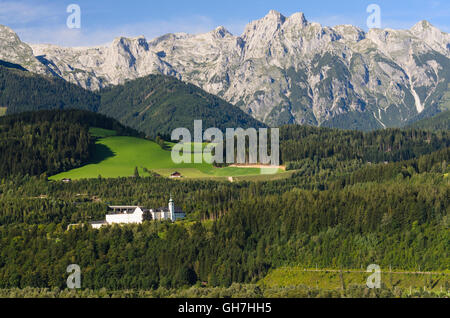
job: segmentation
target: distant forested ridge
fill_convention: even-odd
[[[95,151],[95,142],[89,133],[89,127],[96,127],[115,130],[120,134],[138,136],[137,132],[132,129],[125,127],[116,121],[103,115],[81,110],[72,110],[66,111],[53,110],[49,111],[29,112],[0,117],[0,176],[19,175],[39,175],[45,173],[49,175],[68,170],[79,166],[88,161]]]
[[[53,109],[80,109],[93,111],[97,111],[100,105],[100,97],[96,94],[88,91],[76,85],[59,78],[43,76],[31,73],[21,70],[19,66],[10,65],[7,68],[4,63],[0,68],[0,107],[7,107],[7,114],[11,114],[20,112]]]
[[[194,85],[185,83],[175,78],[159,75],[150,75],[126,83],[122,85],[114,86],[101,91],[101,103],[100,112],[118,119],[123,123],[138,130],[145,132],[149,137],[155,137],[159,134],[169,136],[174,129],[182,127],[187,128],[193,133],[194,120],[202,120],[204,129],[216,127],[223,131],[227,128],[247,128],[252,127],[256,128],[265,127],[262,123],[254,119],[243,111],[220,98],[206,92]]]
[[[0,66],[0,107],[5,108],[7,114],[48,109],[79,109],[100,112],[142,132],[153,138],[159,135],[169,136],[175,128],[184,127],[193,130],[194,120],[203,120],[204,128],[216,127],[223,130],[228,127],[233,128],[265,127],[266,126],[241,110],[218,97],[210,94],[191,84],[187,84],[175,78],[161,75],[152,75],[128,82],[123,85],[113,86],[95,93],[55,77],[47,77],[28,72],[19,65],[3,62]]]
[[[419,129],[429,130],[431,131],[450,130],[450,111],[445,111],[433,117],[424,119],[420,121],[414,123],[407,127],[409,127]]]
[[[389,129],[370,132],[364,132],[348,130],[343,130],[305,126],[290,125],[282,127],[280,135],[280,143],[281,159],[285,164],[290,163],[301,162],[305,159],[316,161],[326,159],[330,162],[357,160],[367,163],[394,162],[416,158],[450,146],[450,131],[433,132],[416,129]],[[297,168],[300,164],[294,164]]]

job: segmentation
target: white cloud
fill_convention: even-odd
[[[65,25],[53,26],[23,27],[14,29],[18,34],[22,41],[30,43],[42,43],[55,44],[65,46],[88,46],[99,45],[109,43],[115,38],[121,36],[131,37],[143,35],[148,39],[174,32],[198,33],[207,32],[213,29],[214,23],[209,19],[205,17],[190,17],[190,18],[167,21],[159,21],[139,23],[124,25],[104,25],[100,28],[93,29],[88,27],[83,27],[83,22],[81,29],[68,29]]]
[[[205,16],[189,16],[167,19],[162,18],[158,20],[139,22],[128,24],[107,24],[106,22],[99,26],[92,27],[89,23],[85,23],[82,15],[82,27],[79,31],[66,28],[66,19],[68,15],[66,11],[66,3],[60,1],[56,2],[42,1],[35,5],[22,1],[0,0],[0,24],[4,24],[16,31],[23,41],[31,43],[47,43],[65,46],[92,46],[110,43],[115,38],[121,36],[129,37],[143,35],[149,40],[167,33],[183,32],[193,34],[208,32],[222,25],[235,35],[241,35],[249,21],[235,20],[224,18],[219,22]],[[333,26],[341,24],[352,24],[367,30],[364,16],[325,15],[307,18],[312,22],[317,22],[327,26]],[[382,23],[383,27],[408,29],[419,21],[407,21],[412,19],[403,12],[383,18]],[[433,11],[433,17],[448,16],[448,10],[442,8]],[[435,23],[440,26],[442,30],[448,32],[449,30],[444,18],[443,23],[438,19]],[[431,4],[435,6],[440,4],[436,1]]]
[[[57,6],[54,5],[52,6],[44,4],[34,4],[34,5],[21,2],[13,1],[2,1],[0,4],[0,23],[6,25],[22,24],[32,23],[30,22],[39,23],[47,23],[56,20],[58,13]]]
[[[143,35],[149,40],[163,35],[169,33],[182,33],[195,34],[208,32],[220,26],[210,18],[203,16],[191,16],[182,18],[145,22],[123,25],[102,25],[102,27],[93,29],[88,27],[83,27],[83,21],[81,29],[69,29],[65,26],[46,25],[35,27],[25,27],[15,28],[14,30],[24,42],[36,44],[52,44],[64,46],[94,46],[112,43],[113,39],[120,36],[133,37]],[[244,29],[246,23],[233,22],[223,26],[228,29],[231,33],[240,35]]]

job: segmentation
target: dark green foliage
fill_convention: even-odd
[[[413,129],[406,130],[390,129],[364,133],[359,131],[341,130],[292,125],[283,127],[280,133],[281,160],[286,163],[311,159],[317,161],[324,159],[337,161],[356,160],[367,162],[377,163],[386,161],[393,162],[412,159],[450,146],[450,134],[448,130],[437,133]]]
[[[101,105],[100,112],[116,118],[127,125],[145,133],[154,139],[157,135],[170,135],[175,128],[184,127],[193,132],[194,120],[203,120],[203,128],[217,127],[223,131],[227,128],[250,127],[258,128],[264,125],[234,106],[215,96],[207,93],[194,85],[184,83],[174,78],[160,75],[152,75],[131,81],[125,84],[106,89],[101,92]]]
[[[256,120],[238,108],[213,95],[207,93],[201,89],[191,84],[187,84],[172,77],[160,75],[152,75],[128,82],[124,85],[113,86],[96,93],[88,91],[78,86],[55,77],[47,77],[27,72],[19,65],[4,62],[0,64],[0,107],[7,107],[7,114],[48,109],[79,109],[100,112],[116,119],[122,123],[144,133],[152,138],[158,136],[170,136],[173,129],[181,127],[189,128],[192,132],[194,120],[203,120],[204,128],[216,127],[224,131],[228,127],[232,128],[265,127],[262,123]]]
[[[42,76],[16,69],[7,68],[0,65],[0,107],[7,107],[7,114],[11,114],[20,112],[50,109],[80,109],[93,111],[97,111],[100,105],[100,98],[97,94],[93,93],[59,78]]]
[[[339,115],[323,123],[322,127],[334,128],[343,129],[350,129],[364,131],[371,131],[383,128],[381,124],[375,119],[370,111],[364,112],[350,112],[345,114]]]
[[[2,180],[0,187],[0,243],[0,288],[25,287],[65,287],[67,265],[75,263],[82,267],[83,287],[97,290],[104,288],[112,290],[137,289],[176,288],[206,281],[211,286],[229,286],[234,282],[249,283],[265,277],[269,269],[289,265],[326,268],[359,268],[374,263],[386,268],[390,265],[402,270],[444,270],[448,268],[445,256],[449,240],[448,221],[450,189],[443,173],[448,173],[449,149],[445,149],[415,159],[396,163],[360,166],[356,161],[350,172],[343,169],[337,174],[319,168],[315,173],[294,175],[291,179],[256,183],[227,183],[207,181],[174,181],[161,178],[132,178],[81,180],[66,184],[51,182],[36,178],[14,178]],[[84,222],[103,218],[108,204],[135,204],[151,207],[166,206],[169,192],[194,222],[173,224],[148,221],[141,225],[107,227],[97,231],[82,226],[65,231],[70,223]],[[95,203],[94,198],[100,198],[105,203]],[[45,193],[49,198],[34,198]]]
[[[94,151],[94,144],[91,140],[87,129],[76,123],[60,121],[49,121],[43,120],[35,123],[20,120],[8,122],[5,126],[3,119],[0,125],[0,175],[4,177],[9,175],[18,174],[22,174],[39,175],[43,173],[53,174],[76,167],[87,161]]]
[[[93,155],[95,151],[95,144],[89,133],[89,127],[97,127],[114,130],[123,135],[140,136],[137,132],[120,124],[114,120],[102,115],[80,110],[73,110],[65,111],[53,110],[51,111],[29,112],[11,115],[0,118],[0,176],[19,175],[40,175],[44,173],[49,175],[75,168],[87,162]]]
[[[433,131],[437,131],[444,130],[449,131],[450,129],[450,111],[446,111],[446,112],[439,113],[439,114],[431,118],[424,119],[420,121],[414,123],[409,126],[409,127],[413,128]]]
[[[352,284],[344,291],[333,289],[329,289],[300,285],[285,287],[270,287],[253,284],[243,284],[235,283],[228,287],[206,287],[196,285],[187,289],[173,289],[159,288],[156,290],[140,290],[136,289],[132,290],[110,290],[104,289],[96,290],[88,289],[74,290],[54,288],[22,288],[0,289],[0,298],[111,298],[134,298],[177,298],[181,299],[192,298],[223,298],[227,299],[234,298],[254,299],[271,298],[443,298],[447,297],[447,293],[444,289],[442,292],[421,289],[397,288],[399,287],[389,288],[383,284],[381,289],[376,289],[370,290],[364,285],[360,285]]]

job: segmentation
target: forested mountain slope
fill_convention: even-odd
[[[304,158],[318,162],[325,159],[336,163],[340,161],[357,160],[365,163],[369,162],[373,163],[394,162],[416,158],[450,146],[450,131],[432,132],[413,128],[405,129],[389,129],[365,132],[293,125],[281,127],[280,142],[281,158],[284,163],[293,162],[298,162],[295,166],[302,166]]]
[[[100,98],[97,94],[93,93],[59,78],[40,75],[25,71],[20,65],[14,65],[3,63],[3,66],[0,65],[0,107],[7,107],[7,114],[11,114],[19,112],[31,111],[49,109],[82,109],[96,112],[100,105]]]
[[[88,161],[95,152],[95,143],[89,132],[89,127],[96,127],[115,130],[122,135],[139,135],[136,131],[125,127],[114,120],[102,115],[80,110],[61,111],[57,110],[50,111],[28,112],[6,116],[0,118],[0,177],[15,175],[39,175],[44,173],[50,175],[77,167]]]
[[[94,93],[60,79],[36,74],[26,71],[20,65],[4,62],[0,67],[0,107],[8,114],[46,109],[79,109],[100,112],[140,131],[152,137],[159,135],[170,135],[173,129],[181,127],[193,129],[194,120],[203,120],[204,128],[217,127],[223,130],[228,127],[232,128],[265,127],[265,125],[256,120],[238,108],[213,95],[212,95],[193,85],[184,83],[172,77],[157,75],[152,75]]]
[[[427,130],[434,131],[444,130],[449,131],[450,129],[450,111],[446,111],[444,112],[439,114],[433,117],[425,119],[422,120],[412,124],[409,127]]]
[[[238,108],[213,95],[212,95],[193,85],[184,83],[175,78],[159,75],[151,75],[138,79],[100,91],[101,97],[101,103],[100,112],[118,119],[123,123],[145,133],[154,138],[158,133],[169,136],[174,129],[181,127],[188,128],[192,133],[194,120],[202,120],[204,129],[216,127],[223,131],[227,128],[247,128],[252,127],[256,128],[265,127],[265,125],[256,120]]]
[[[270,182],[242,183],[195,181],[180,182],[157,177],[80,180],[68,184],[49,182],[36,178],[5,178],[0,185],[0,247],[0,288],[33,287],[65,288],[67,264],[77,263],[82,269],[83,288],[120,290],[135,289],[181,288],[203,282],[210,286],[229,286],[233,283],[251,283],[263,278],[270,270],[284,266],[297,266],[304,268],[360,269],[372,264],[404,271],[448,271],[445,255],[448,248],[449,181],[447,176],[449,153],[446,149],[413,160],[387,164],[367,165],[361,170],[343,175],[323,170],[314,172],[310,175],[295,175],[290,179]],[[147,222],[141,225],[107,227],[99,231],[86,226],[67,229],[68,224],[104,218],[108,204],[137,204],[150,207],[165,205],[170,194],[188,215],[188,221],[175,223]],[[49,198],[30,199],[45,193]],[[101,198],[101,202],[92,201],[92,197]],[[447,279],[440,276],[433,279]]]

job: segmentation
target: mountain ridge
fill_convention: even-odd
[[[55,46],[38,44],[31,45],[34,54],[52,74],[94,91],[105,87],[152,74],[160,74],[173,76],[185,82],[193,84],[237,106],[260,121],[273,126],[296,123],[321,126],[340,121],[346,126],[352,119],[341,120],[337,118],[357,118],[355,129],[379,128],[403,126],[410,120],[430,108],[442,110],[450,106],[441,104],[443,97],[449,90],[450,70],[450,35],[439,30],[426,21],[421,21],[408,30],[372,29],[367,32],[351,25],[329,27],[308,21],[303,13],[295,13],[288,18],[272,9],[264,18],[249,23],[241,36],[234,36],[222,26],[207,33],[191,35],[184,33],[167,34],[149,41],[142,36],[132,38],[118,37],[110,45],[87,48],[63,48]]]
[[[266,126],[233,105],[214,95],[208,93],[193,84],[188,84],[170,76],[158,75],[150,75],[134,80],[130,80],[123,84],[108,87],[97,92],[92,92],[57,77],[37,74],[27,71],[20,65],[0,60],[0,105],[2,112],[8,115],[30,111],[62,109],[76,109],[87,110],[114,118],[124,124],[135,128],[153,138],[160,134],[170,139],[171,132],[176,128],[183,127],[188,128],[192,133],[194,120],[202,120],[207,127],[215,127],[222,129],[239,127],[246,128],[252,127],[259,128]]]

